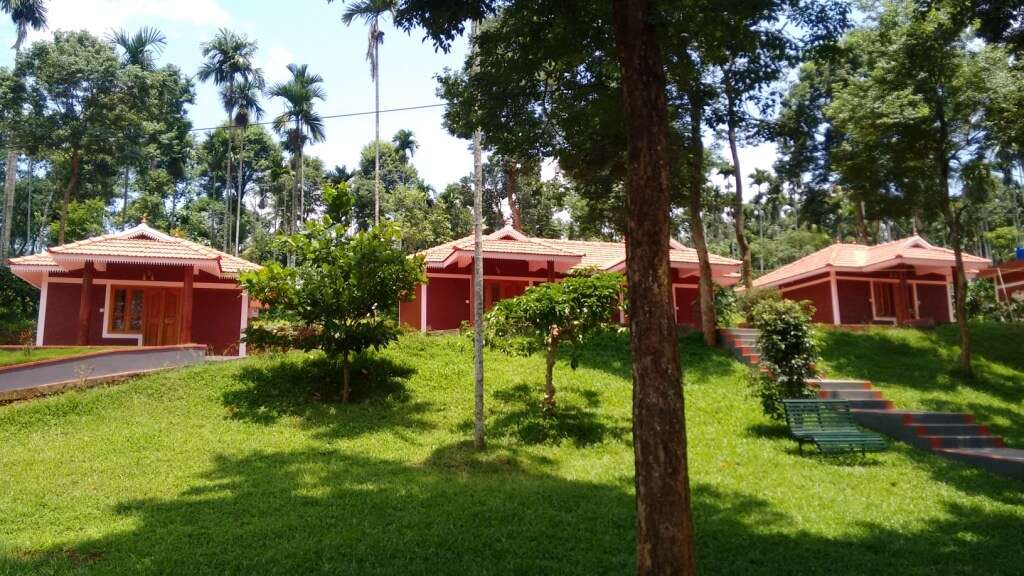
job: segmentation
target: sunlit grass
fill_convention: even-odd
[[[480,454],[471,449],[472,379],[471,347],[463,338],[410,335],[356,365],[355,404],[345,406],[321,401],[335,393],[338,372],[318,355],[292,354],[210,364],[149,376],[112,387],[81,391],[0,408],[0,574],[621,574],[633,571],[633,466],[629,345],[623,335],[606,335],[583,350],[575,372],[564,358],[555,370],[559,416],[547,419],[541,410],[543,361],[487,354],[488,450]],[[691,474],[699,563],[704,574],[904,574],[1019,573],[1020,526],[1024,525],[1024,494],[1019,483],[896,445],[890,452],[866,458],[801,457],[783,429],[763,419],[745,384],[746,369],[726,354],[705,349],[696,337],[682,339]]]

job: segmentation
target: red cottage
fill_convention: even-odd
[[[982,277],[990,278],[994,282],[997,300],[1007,301],[1013,298],[1024,298],[1024,260],[1016,259],[990,268],[981,273]]]
[[[245,355],[245,344],[239,340],[250,316],[250,301],[236,280],[240,272],[260,268],[256,264],[156,230],[143,223],[127,231],[105,235],[51,248],[47,252],[11,259],[10,264],[12,272],[41,290],[36,345],[130,345],[151,346],[190,343],[206,344],[213,354]]]
[[[951,284],[953,280],[954,255],[951,249],[933,246],[916,234],[908,238],[873,246],[837,243],[775,270],[754,281],[755,287],[778,287],[785,297],[796,300],[810,300],[815,307],[814,321],[829,324],[875,324],[947,323],[954,319]],[[963,259],[968,277],[974,277],[991,263],[985,258],[964,254]]]
[[[580,241],[532,238],[507,226],[483,238],[485,310],[501,299],[518,296],[533,284],[556,281],[575,269],[593,267],[600,270],[625,272],[625,243]],[[470,236],[428,249],[421,253],[425,258],[428,283],[417,286],[413,301],[399,303],[400,323],[423,332],[456,329],[464,322],[472,322],[473,300],[472,282],[474,250],[474,238]],[[697,323],[698,278],[699,274],[697,256],[694,250],[672,240],[670,250],[670,259],[677,324],[692,325]],[[724,286],[735,284],[738,279],[739,261],[711,254],[712,273],[716,282]]]

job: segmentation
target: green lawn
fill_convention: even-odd
[[[19,364],[49,359],[78,355],[93,352],[115,349],[117,347],[105,346],[83,346],[79,347],[41,348],[33,348],[27,355],[24,349],[0,349],[0,366]]]
[[[144,377],[115,387],[86,390],[0,408],[0,574],[624,574],[633,568],[633,496],[628,345],[624,336],[609,335],[586,349],[575,373],[564,358],[555,370],[560,414],[554,422],[541,417],[543,360],[487,356],[489,451],[479,455],[465,445],[471,433],[472,387],[471,348],[463,338],[410,335],[353,372],[374,386],[356,386],[356,405],[321,404],[319,383],[338,376],[316,357],[297,354],[207,365]],[[765,421],[743,382],[747,370],[724,353],[704,349],[695,337],[683,339],[692,481],[700,568],[704,574],[1020,574],[1024,499],[1021,484],[897,445],[888,453],[867,458],[801,457],[782,429]]]
[[[831,376],[869,379],[899,408],[972,412],[980,422],[991,424],[993,433],[1002,435],[1011,446],[1024,447],[1024,324],[974,324],[972,328],[974,378],[965,378],[958,372],[959,346],[958,332],[955,326],[944,326],[934,330],[876,328],[863,332],[822,330],[823,354],[822,369]]]

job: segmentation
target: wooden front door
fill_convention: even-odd
[[[143,344],[148,346],[171,345],[179,343],[181,313],[180,308],[180,290],[168,288],[153,288],[146,290],[144,300],[144,311]]]

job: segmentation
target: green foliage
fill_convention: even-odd
[[[276,331],[268,335],[265,327],[256,326],[252,332],[254,339],[267,346],[284,347],[287,335],[293,336],[291,346],[306,349],[320,348],[333,360],[341,360],[343,373],[342,400],[347,402],[349,395],[349,363],[351,354],[359,354],[368,348],[381,349],[398,337],[399,329],[396,320],[386,313],[396,302],[412,293],[416,284],[425,280],[422,258],[409,258],[397,248],[398,236],[393,226],[385,225],[349,236],[345,232],[345,225],[335,225],[329,217],[319,222],[309,222],[302,233],[280,239],[279,249],[295,258],[296,266],[288,268],[273,263],[256,272],[243,275],[242,284],[251,296],[268,305],[282,317],[302,326],[291,331]]]
[[[25,331],[31,332],[37,319],[39,291],[21,279],[17,277],[6,267],[0,267],[0,344],[20,344]]]
[[[761,357],[760,366],[768,369],[764,374],[759,371],[752,374],[752,386],[756,395],[760,398],[764,414],[778,421],[784,418],[783,399],[806,397],[810,394],[805,381],[814,375],[814,365],[818,357],[818,349],[812,333],[810,321],[814,309],[806,302],[798,302],[782,298],[762,296],[756,299],[748,309],[753,326],[759,330],[758,345]]]
[[[86,200],[70,202],[67,209],[65,240],[71,242],[103,234],[105,232],[104,223],[107,214],[104,201],[98,197]],[[50,238],[58,237],[59,222],[55,221],[50,223]]]
[[[734,326],[740,322],[742,318],[739,312],[738,304],[739,298],[734,290],[714,284],[714,300],[716,319],[719,326]]]
[[[980,320],[994,322],[1024,322],[1024,298],[1019,293],[1011,293],[1009,300],[1001,293],[997,295],[997,285],[994,279],[980,279],[969,282],[967,291],[966,304],[969,316],[973,320]]]
[[[621,296],[625,290],[624,276],[617,273],[601,273],[585,270],[576,272],[560,282],[544,283],[528,288],[520,297],[499,301],[485,317],[486,336],[485,340],[489,346],[511,355],[530,355],[542,350],[546,351],[548,360],[546,378],[546,404],[552,405],[554,401],[552,374],[556,354],[560,344],[569,342],[573,347],[572,368],[577,366],[576,349],[600,329],[615,321]]]
[[[750,325],[754,325],[756,320],[754,316],[753,310],[760,302],[767,301],[777,301],[782,299],[781,292],[776,288],[770,287],[755,288],[741,292],[737,297],[737,311],[743,320]]]

